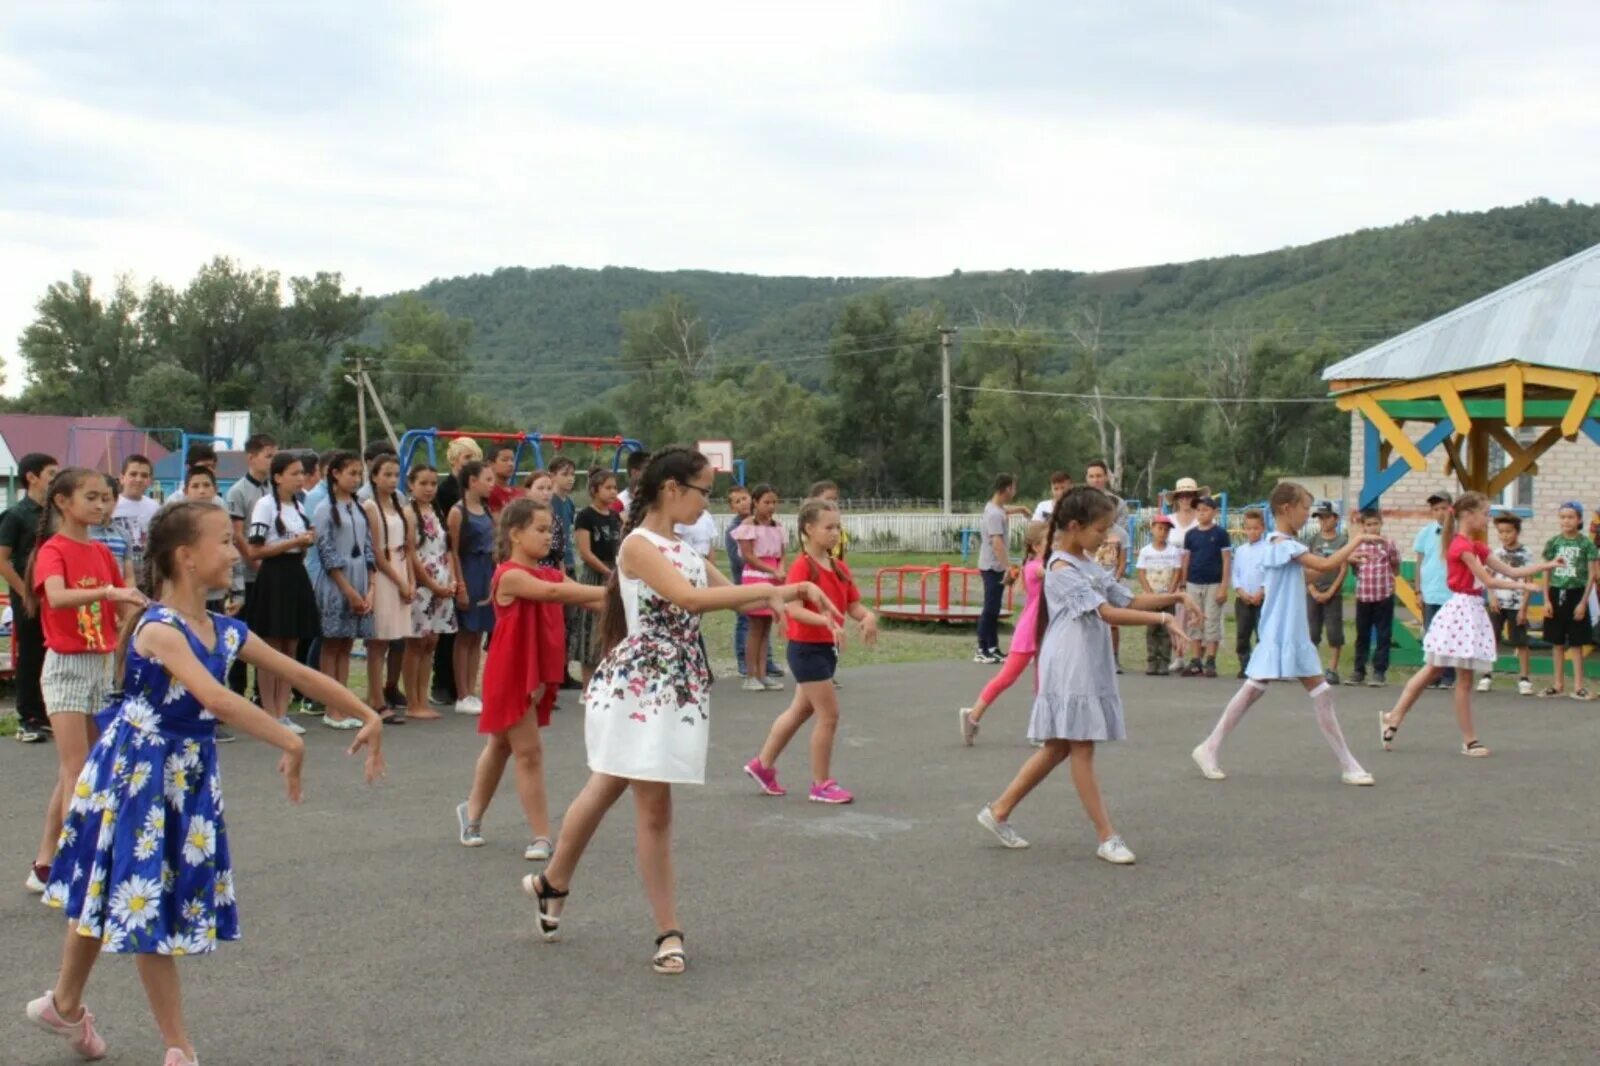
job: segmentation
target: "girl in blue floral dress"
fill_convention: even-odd
[[[220,940],[238,939],[239,927],[215,743],[218,722],[283,749],[280,765],[292,803],[299,800],[303,743],[294,733],[223,684],[230,666],[238,658],[365,722],[349,751],[367,748],[367,779],[383,774],[378,716],[351,692],[252,637],[243,621],[205,611],[208,591],[228,587],[237,555],[226,511],[192,500],[163,508],[150,525],[146,562],[158,599],[121,636],[126,662],[123,685],[99,716],[102,732],[78,779],[53,861],[44,901],[66,911],[69,922],[60,974],[53,989],[26,1006],[31,1021],[62,1036],[85,1058],[101,1058],[107,1049],[82,1001],[83,989],[100,950],[137,955],[139,973],[167,1048],[166,1066],[187,1066],[195,1053],[185,1029],[174,957],[210,952]]]
[[[709,610],[764,606],[783,616],[786,603],[800,600],[839,623],[843,617],[816,584],[735,586],[675,536],[674,526],[694,524],[706,507],[715,473],[702,454],[684,447],[670,447],[651,456],[630,504],[624,542],[609,584],[602,624],[602,659],[587,690],[586,741],[591,777],[565,814],[557,846],[544,873],[523,878],[523,889],[537,899],[539,932],[545,940],[557,939],[562,904],[581,856],[608,809],[631,787],[635,798],[640,871],[658,930],[652,966],[658,974],[680,974],[686,966],[682,933],[677,927],[670,845],[671,784],[704,782],[709,722],[709,673],[700,637],[700,615]]]

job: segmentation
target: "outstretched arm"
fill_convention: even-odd
[[[1465,565],[1485,587],[1509,590],[1541,591],[1541,586],[1532,582],[1498,577],[1474,554],[1463,552],[1461,558]]]
[[[605,586],[594,586],[573,582],[548,582],[524,571],[512,570],[503,574],[496,587],[496,601],[503,606],[509,605],[514,599],[525,599],[540,602],[551,602],[584,606],[598,606],[604,602],[606,594]]]

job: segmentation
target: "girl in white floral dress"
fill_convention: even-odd
[[[705,509],[715,474],[703,455],[685,447],[670,447],[652,455],[633,497],[624,541],[610,583],[602,627],[603,657],[587,691],[586,740],[591,777],[565,814],[555,851],[544,873],[523,878],[523,888],[538,900],[538,929],[545,940],[557,939],[562,905],[581,856],[609,808],[631,787],[635,800],[640,870],[657,928],[652,966],[658,974],[683,973],[686,961],[675,905],[670,839],[672,784],[704,782],[709,723],[709,672],[699,634],[699,615],[709,610],[766,607],[782,616],[786,603],[802,600],[838,625],[841,615],[815,584],[735,586],[674,535],[675,524],[692,525]]]
[[[127,662],[123,687],[100,715],[102,732],[79,777],[51,868],[44,902],[66,911],[69,921],[60,973],[53,989],[26,1005],[29,1019],[66,1039],[86,1059],[104,1056],[107,1048],[81,998],[100,950],[137,955],[139,973],[166,1046],[166,1066],[187,1066],[196,1060],[184,1023],[174,956],[209,953],[218,941],[237,939],[239,932],[214,735],[218,722],[279,747],[290,800],[298,803],[303,743],[297,735],[222,683],[236,657],[365,722],[350,751],[367,747],[367,779],[382,775],[379,717],[344,687],[269,647],[239,620],[205,611],[207,592],[228,587],[237,557],[227,513],[207,503],[190,501],[164,507],[151,522],[146,558],[159,598],[121,636]]]

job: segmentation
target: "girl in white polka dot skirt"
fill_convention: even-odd
[[[1484,604],[1484,588],[1537,591],[1542,587],[1524,579],[1555,567],[1552,559],[1521,567],[1509,567],[1494,556],[1484,542],[1479,539],[1489,522],[1489,500],[1481,493],[1469,492],[1457,499],[1441,530],[1447,565],[1447,582],[1453,596],[1438,612],[1423,641],[1425,666],[1406,684],[1394,709],[1379,715],[1383,748],[1390,751],[1399,727],[1425,688],[1448,667],[1457,670],[1454,701],[1457,720],[1462,736],[1461,754],[1479,758],[1490,754],[1489,749],[1478,740],[1471,712],[1474,673],[1487,675],[1498,656],[1496,638]]]

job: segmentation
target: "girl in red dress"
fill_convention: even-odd
[[[460,844],[469,847],[482,846],[481,821],[498,787],[508,759],[515,757],[517,788],[534,839],[525,850],[527,860],[548,860],[552,847],[539,729],[546,726],[566,669],[566,636],[562,605],[571,604],[598,610],[605,599],[605,588],[565,581],[561,570],[538,565],[550,552],[554,515],[549,505],[523,496],[508,503],[500,515],[498,555],[503,560],[495,570],[489,587],[496,622],[483,673],[483,708],[477,730],[488,738],[477,762],[470,797],[457,808]]]

